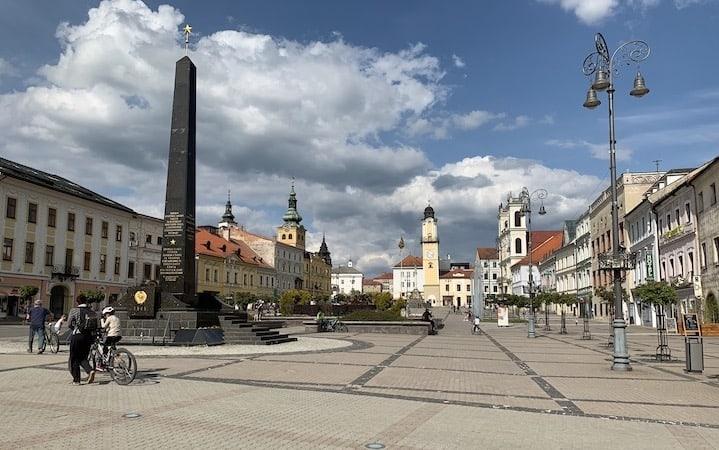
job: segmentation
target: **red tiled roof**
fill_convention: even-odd
[[[394,265],[395,268],[404,267],[422,267],[423,261],[421,257],[410,255],[406,256],[401,262]]]
[[[392,272],[385,272],[375,277],[374,280],[391,280],[393,279],[393,275]]]
[[[440,279],[463,279],[472,278],[475,270],[469,269],[456,268],[449,271],[444,272],[440,274]]]
[[[485,260],[498,259],[498,253],[497,248],[491,247],[477,247],[477,253],[478,259]]]
[[[532,231],[532,245],[531,256],[533,264],[537,264],[548,255],[562,247],[563,231]],[[521,265],[527,265],[529,262],[529,255],[527,255],[512,266]]]
[[[244,263],[270,268],[272,267],[262,260],[247,244],[241,241],[227,240],[202,228],[197,228],[195,239],[195,253],[200,254],[224,258],[228,257],[234,254]]]
[[[362,284],[365,285],[382,285],[382,283],[373,279],[363,279]]]

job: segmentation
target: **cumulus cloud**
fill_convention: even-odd
[[[466,65],[464,61],[458,56],[455,54],[453,54],[452,57],[453,62],[456,68],[464,68]]]
[[[506,122],[502,122],[498,124],[494,128],[494,130],[499,131],[512,131],[521,128],[525,127],[530,124],[531,120],[528,116],[520,115],[515,117],[512,121]]]
[[[14,77],[18,75],[18,71],[10,62],[5,59],[0,57],[0,82],[2,82],[2,79],[6,77]]]
[[[522,185],[541,185],[550,191],[548,225],[579,214],[598,180],[569,171],[550,168],[533,161],[486,156],[471,158],[434,168],[422,149],[394,139],[407,135],[445,137],[454,131],[472,130],[498,123],[521,126],[523,119],[478,109],[464,113],[433,110],[449,95],[440,61],[419,43],[395,53],[353,45],[336,36],[329,42],[298,42],[258,33],[223,30],[200,35],[192,42],[190,55],[197,67],[197,190],[199,223],[215,223],[222,213],[227,189],[231,187],[237,220],[251,230],[272,235],[285,209],[290,178],[295,176],[300,208],[309,231],[309,249],[318,248],[323,231],[338,263],[352,256],[364,271],[381,270],[398,258],[396,241],[404,234],[410,249],[417,254],[420,215],[429,200],[438,212],[444,252],[468,259],[477,244],[491,245],[495,237],[495,206],[509,190],[518,191]],[[56,31],[62,50],[56,62],[41,68],[25,90],[0,95],[0,152],[4,157],[62,175],[149,215],[163,215],[166,167],[175,61],[184,54],[180,29],[184,19],[180,11],[166,4],[153,10],[138,0],[102,1],[82,24],[61,24]]]
[[[574,13],[580,21],[588,25],[592,25],[600,22],[616,13],[621,7],[625,5],[630,8],[644,11],[660,4],[662,0],[626,0],[622,1],[618,0],[536,0],[540,2],[550,4],[557,4],[566,11]],[[677,9],[683,9],[690,6],[703,3],[711,0],[672,0],[672,2]]]

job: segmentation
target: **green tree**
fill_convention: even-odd
[[[634,289],[634,294],[644,301],[658,304],[663,306],[673,304],[678,301],[678,296],[675,288],[665,281],[648,281],[648,282]]]
[[[38,292],[39,291],[38,287],[34,286],[23,286],[19,288],[19,296],[21,299],[26,301],[30,299],[35,296]]]
[[[379,311],[383,311],[387,310],[391,307],[393,303],[393,299],[391,293],[387,292],[377,293],[371,294],[372,302]]]
[[[98,303],[102,302],[105,298],[105,296],[103,292],[95,290],[87,290],[80,293],[84,295],[86,299],[88,304],[93,303]]]
[[[306,291],[294,289],[291,289],[286,291],[281,295],[280,300],[280,310],[283,315],[291,315],[294,309],[294,305],[303,305],[310,304],[311,298],[310,293]]]
[[[247,292],[235,292],[234,297],[234,303],[239,306],[240,309],[245,310],[250,303],[256,303],[259,299],[255,294]]]

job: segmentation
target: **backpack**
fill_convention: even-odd
[[[91,333],[95,332],[99,328],[98,325],[97,317],[94,311],[93,311],[88,308],[79,308],[79,316],[76,322],[76,330],[81,333]]]

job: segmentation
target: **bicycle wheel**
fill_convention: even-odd
[[[49,335],[49,341],[50,351],[55,354],[59,352],[59,348],[60,344],[59,341],[59,337],[57,333],[53,333]]]
[[[90,352],[87,359],[89,363],[91,366],[92,370],[97,370],[98,365],[101,361],[101,356],[99,353],[97,345],[93,345],[90,350]]]
[[[340,322],[338,322],[335,327],[335,331],[344,333],[348,332],[348,328],[347,327],[344,323]]]
[[[49,338],[49,337],[46,332],[43,337],[42,343],[40,346],[38,350],[41,352],[43,352],[47,349],[46,348]]]
[[[124,348],[118,348],[110,357],[110,365],[109,370],[111,378],[119,385],[128,385],[135,379],[137,368],[136,360],[133,354]]]

